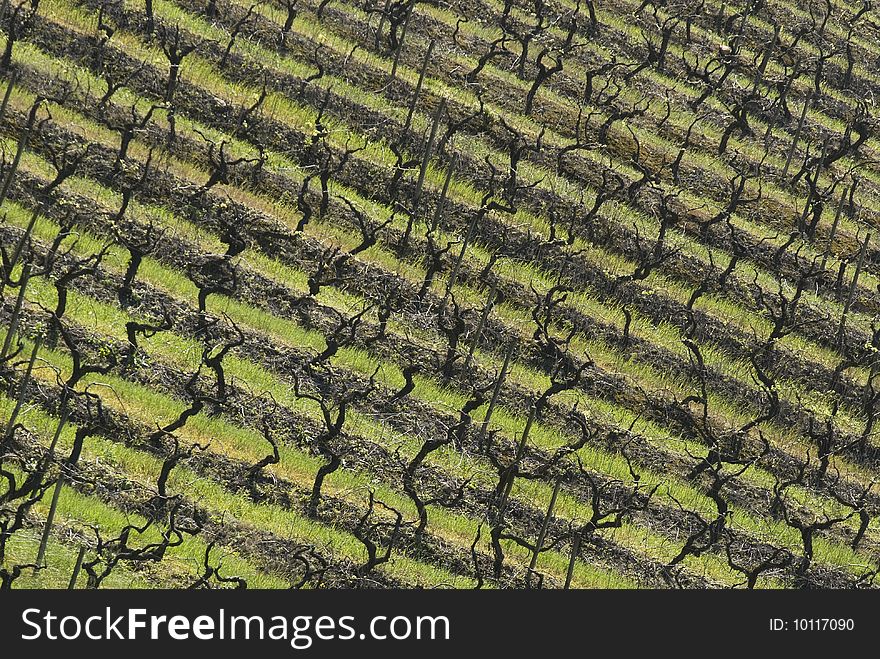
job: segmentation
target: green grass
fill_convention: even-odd
[[[275,340],[291,339],[293,345],[319,347],[323,346],[323,340],[318,333],[304,332],[289,322],[227,299],[221,308],[235,320],[247,326],[255,327],[275,334]],[[149,278],[154,278],[169,292],[183,297],[191,304],[195,296],[195,289],[188,281],[147,259],[142,274]],[[87,324],[96,328],[116,328],[117,333],[122,331],[125,319],[108,307],[99,314],[94,303],[82,301],[90,314],[86,319]],[[420,387],[415,393],[420,399],[432,401],[435,406],[457,409],[464,400],[460,397],[453,402],[429,383],[420,382]],[[340,353],[340,363],[365,373],[371,372],[372,360],[360,351],[345,350]],[[201,348],[191,343],[187,344],[171,343],[170,351],[187,357],[190,369],[197,364]],[[510,420],[502,406],[494,420],[512,437],[516,437],[525,419]],[[247,372],[244,379],[250,382],[265,382],[270,376],[265,372],[250,365],[235,365]],[[389,377],[387,364],[382,372],[389,384],[398,386],[403,380],[393,367]],[[98,247],[98,241],[88,242],[88,236],[81,234],[79,246],[83,249]],[[556,435],[554,440],[544,446],[555,448],[568,441]],[[374,422],[368,420],[358,424],[360,430],[375,428]],[[42,224],[37,228],[52,236],[57,229],[43,228]],[[547,435],[539,427],[533,437],[541,438]],[[591,401],[591,405],[602,409],[599,401]],[[22,212],[18,216],[19,221],[25,221],[26,215]],[[167,340],[163,336],[162,346],[168,351]],[[534,384],[536,374],[532,373],[527,375]],[[668,435],[662,434],[663,442],[669,443]],[[621,474],[625,473],[621,465],[619,469]],[[71,312],[76,307],[72,303]],[[295,401],[287,401],[293,406]]]
[[[228,456],[250,463],[259,459],[265,452],[264,442],[256,432],[231,426],[224,422],[197,415],[180,433],[188,442],[201,443],[209,442]],[[182,408],[182,404],[146,388],[115,377],[103,376],[95,381],[110,388],[115,399],[121,402],[126,413],[133,414],[143,423],[164,423],[176,417]],[[227,374],[247,382],[258,383],[282,404],[296,410],[302,407],[282,385],[271,386],[276,377],[259,367],[232,359],[226,366]],[[182,368],[193,368],[198,362],[200,349],[187,340],[166,333],[143,344],[149,349],[157,350],[167,359],[173,359]],[[712,509],[711,504],[705,497],[686,485],[671,483],[669,477],[645,471],[642,482],[648,486],[665,485],[667,492],[689,507],[709,514]],[[307,481],[317,468],[317,460],[303,456],[301,452],[282,450],[282,463],[272,469],[280,476],[294,480]],[[580,450],[581,458],[592,468],[623,480],[628,480],[628,470],[621,458],[586,447]],[[121,325],[120,313],[100,303],[83,301],[96,326],[112,336]],[[557,448],[567,441],[554,430],[536,423],[529,440],[541,448]],[[526,421],[500,407],[492,421],[511,437],[517,436]],[[327,484],[344,492],[364,487],[365,477],[341,471],[332,476]],[[852,559],[841,547],[819,541],[816,556],[829,557],[835,562]],[[734,524],[752,532],[763,532],[764,528],[760,521],[745,513],[734,517]],[[421,394],[436,405],[452,404],[454,393],[434,390],[428,393],[423,390]],[[400,495],[383,488],[376,491],[386,500],[408,512],[412,507]],[[772,537],[777,540],[786,536],[791,546],[797,546],[792,531],[776,523]],[[352,414],[353,430],[371,432],[374,436],[378,428],[375,423],[357,424],[357,416]],[[82,321],[76,296],[72,293],[68,312],[72,318]],[[444,528],[442,519],[432,519],[432,526]],[[550,494],[545,485],[542,494],[545,499]],[[467,541],[468,536],[459,536],[459,542]]]
[[[349,533],[275,506],[258,504],[183,465],[174,472],[172,486],[215,513],[293,541],[313,541],[334,556],[363,561],[363,546]],[[627,164],[630,128],[653,158],[675,155],[678,139],[695,114],[676,110],[662,130],[655,125],[665,91],[678,100],[693,99],[700,90],[649,68],[622,89],[621,101],[632,102],[640,85],[654,87],[646,117],[614,128],[610,154],[583,153],[582,167],[603,166],[605,157],[631,180],[638,173]],[[579,358],[590,355],[605,374],[618,376],[656,401],[678,400],[695,391],[693,382],[599,340],[576,335],[570,351]],[[596,425],[638,433],[661,457],[706,451],[660,423],[641,419],[643,404],[566,391],[556,402],[578,405]],[[292,230],[299,217],[291,191],[297,189],[306,171],[281,152],[268,150],[265,168],[282,182],[278,186],[223,185],[215,190],[253,211],[259,221]],[[213,295],[208,310],[228,317],[284,350],[320,351],[326,343],[321,333],[297,325],[270,301],[251,303]],[[99,388],[107,405],[144,428],[175,418],[184,404],[162,388],[110,375],[87,378],[83,384]],[[642,282],[644,313],[634,312],[630,334],[683,360],[689,359],[676,326],[647,318],[652,296],[684,304],[693,292],[690,278],[661,270]],[[544,142],[554,148],[568,143],[573,122],[572,90],[593,57],[611,54],[598,38],[539,92],[538,103],[551,114]],[[186,442],[208,442],[212,452],[248,465],[266,454],[266,443],[259,433],[230,419],[198,415],[178,434]],[[711,215],[719,209],[711,186],[731,175],[730,161],[712,153],[722,129],[711,121],[699,125],[684,167],[703,176],[706,183],[679,196],[693,212]],[[710,393],[711,418],[721,429],[736,428],[754,416],[752,371],[741,354],[728,354],[711,341],[702,347],[707,365],[743,384],[737,402]],[[351,57],[369,76],[381,81],[390,69],[390,60],[355,45],[347,24],[319,21],[307,5],[293,27],[309,43],[322,44],[334,58]],[[317,420],[317,408],[292,395],[290,376],[234,354],[224,362],[227,375],[253,393],[269,395],[303,419]],[[490,64],[480,76],[487,86],[488,117],[503,118],[534,139],[542,127],[539,120],[522,116],[517,106],[530,83]],[[160,463],[150,454],[108,439],[90,438],[83,460],[111,466],[138,488],[150,488]],[[181,79],[235,106],[250,105],[260,90],[251,82],[237,82],[210,59],[195,53],[186,58]],[[732,222],[754,239],[780,246],[786,237],[774,235],[804,198],[768,181],[760,214],[734,217]],[[79,84],[74,105],[92,105],[106,83],[81,67],[20,41],[13,52],[16,63]],[[127,213],[139,223],[155,222],[170,231],[169,237],[208,254],[227,249],[217,236],[178,216],[179,203],[161,207],[135,201]],[[411,517],[415,509],[395,483],[378,481],[373,474],[346,468],[331,476],[325,490],[354,508],[362,506],[367,488]],[[402,432],[394,420],[355,410],[345,431],[397,453],[402,460],[415,454],[424,438]],[[66,319],[109,340],[119,340],[132,314],[72,292]],[[603,537],[661,564],[676,554],[681,541],[652,528],[642,516]],[[269,73],[301,79],[315,72],[304,53],[282,53],[257,39],[239,38],[232,52]],[[745,335],[769,332],[769,320],[748,308],[747,295],[723,293],[703,296],[696,307]],[[147,362],[185,373],[198,366],[203,345],[189,337],[167,331],[142,342]],[[64,489],[60,528],[84,530],[90,523],[117,529],[128,517],[107,502]],[[352,375],[369,375],[378,364],[380,385],[392,390],[404,382],[396,358],[347,347],[333,357],[333,367]],[[315,83],[357,106],[401,122],[406,110],[380,93],[340,76],[327,75]],[[238,257],[237,264],[284,286],[293,295],[306,293],[308,274],[292,260],[278,260],[251,248]],[[172,264],[149,257],[142,264],[137,279],[193,309],[197,288]],[[447,447],[431,455],[428,464],[455,478],[471,478],[474,486],[492,488],[496,480],[488,460]],[[119,584],[181,583],[198,572],[204,547],[194,538],[177,551],[163,575],[118,572]],[[669,506],[673,498],[709,517],[715,506],[697,487],[660,469],[644,469],[641,483],[660,486],[657,499]],[[420,257],[398,258],[387,234],[358,258],[370,267],[419,285],[427,267]],[[469,586],[473,580],[398,554],[382,570],[408,584]],[[476,97],[447,74],[453,68],[474,66],[471,54],[456,51],[440,55],[442,75],[425,79],[425,94],[448,97],[464,108],[476,108]],[[307,491],[320,460],[285,438],[281,463],[266,469],[298,492]],[[734,506],[730,525],[756,538],[797,550],[801,543],[795,529]],[[354,157],[381,168],[394,164],[387,142],[356,133],[346,118],[328,117],[329,143],[338,148],[350,139],[367,147]],[[263,115],[306,137],[313,132],[317,109],[273,91],[264,105]],[[523,162],[518,174],[569,203],[591,200],[595,191],[534,162]],[[412,397],[440,420],[457,413],[466,397],[428,374],[418,377]],[[432,505],[430,534],[466,552],[480,521]],[[600,290],[583,289],[570,294],[565,305],[621,331],[623,310]],[[173,1],[155,0],[156,16],[222,44],[227,31]],[[231,156],[253,156],[255,146],[184,114],[177,116],[177,133],[191,145],[200,144],[199,132],[226,143]],[[622,256],[620,247],[573,241],[588,265],[613,277],[632,272],[636,263]],[[556,282],[556,274],[534,263],[504,258],[494,268],[505,280],[545,291]],[[657,221],[629,204],[607,203],[599,218],[614,230],[654,235]],[[40,12],[80,34],[96,33],[96,17],[71,0],[43,0]],[[208,176],[206,159],[197,145],[173,157],[161,152],[158,160],[186,185],[199,186]],[[54,121],[114,149],[119,135],[71,108],[50,104]],[[841,357],[796,331],[778,342],[782,354],[833,369]],[[601,560],[576,565],[575,584],[582,586],[630,587],[642,584]],[[350,250],[358,241],[336,212],[309,223],[304,238]],[[667,240],[698,268],[726,266],[729,256],[676,229]],[[52,541],[52,566],[21,583],[64,587],[77,543]],[[777,382],[782,400],[799,401],[821,421],[831,413],[831,399],[805,382]],[[816,559],[859,573],[870,556],[823,536],[816,542]],[[154,65],[161,76],[168,64],[157,45],[123,29],[115,32],[109,44]],[[625,461],[615,453],[587,445],[578,453],[590,469],[627,483],[632,479]],[[353,188],[334,179],[330,194],[347,196],[375,222],[393,216],[364,183]],[[727,586],[739,580],[719,552],[685,560],[686,570]],[[492,218],[542,239],[550,227],[538,203],[509,216],[493,213]],[[89,179],[73,177],[60,190],[95,200],[102,209],[116,209],[121,195]],[[526,421],[521,409],[504,399],[492,419],[492,427],[507,440],[516,442]],[[492,316],[528,342],[531,320],[524,302],[498,304]],[[795,457],[807,453],[810,441],[778,423],[761,427],[774,446]],[[457,135],[454,146],[471,158],[504,162],[507,157],[484,136]],[[323,287],[318,302],[348,314],[368,303],[357,289]],[[539,510],[545,508],[552,488],[548,482],[517,479],[514,498]],[[758,262],[742,260],[733,277],[775,291],[780,276]],[[509,381],[533,396],[548,385],[547,374],[515,360]],[[403,315],[390,323],[391,333],[442,351],[445,343],[435,330],[412,329]],[[534,425],[529,444],[549,451],[569,443],[572,438],[553,422]],[[840,513],[841,507],[818,490],[794,487],[790,498],[817,513]],[[408,39],[398,78],[412,88],[418,74],[413,65],[427,42],[415,31]],[[484,191],[458,175],[450,187],[450,200],[473,212]],[[866,222],[842,221],[828,267],[849,250]],[[555,510],[558,519],[581,524],[590,506],[564,491]],[[602,27],[637,42],[643,29],[600,7]],[[416,11],[447,36],[458,20],[451,10],[419,5]],[[285,581],[234,555],[227,564],[259,583],[276,586]],[[70,367],[66,354],[46,350],[37,376],[47,382]],[[858,484],[873,481],[873,471],[859,463],[834,458],[842,476]],[[568,566],[565,549],[542,554],[539,567],[559,580]],[[842,306],[823,291],[806,291],[802,304],[836,315]],[[833,209],[824,209],[817,244],[794,245],[807,260],[821,254]],[[18,536],[10,554],[15,561],[32,550],[43,508],[37,506],[37,526]],[[842,408],[833,421],[838,429],[858,434],[864,421],[859,411]],[[30,304],[54,305],[54,291],[47,281],[33,280],[28,293]],[[455,298],[476,309],[482,307],[485,291],[457,282]],[[740,479],[742,484],[768,490],[775,479],[766,469],[752,468]],[[29,407],[25,421],[45,440],[55,420]],[[491,246],[474,244],[466,256],[466,267],[476,271],[490,259]],[[485,45],[498,31],[472,22],[461,26],[465,37]],[[808,116],[811,124],[840,135],[844,125],[816,108]],[[105,238],[80,231],[74,251],[82,256],[102,247]],[[43,158],[27,153],[22,168],[44,179],[55,174]],[[733,138],[730,148],[753,162],[763,157],[754,140]],[[873,166],[857,200],[875,205],[880,173]],[[113,100],[143,110],[153,101],[124,87]],[[112,246],[103,267],[118,275],[128,260],[124,250]],[[849,325],[869,334],[872,308],[851,312]],[[427,172],[427,190],[437,193],[447,173],[433,162]],[[7,223],[22,226],[29,218],[24,208],[6,202]],[[880,279],[865,271],[856,297],[866,301]],[[508,541],[509,561],[520,569],[529,561],[528,553]],[[143,161],[155,138],[134,140],[129,155]],[[490,350],[476,350],[477,363],[492,371],[501,357]],[[42,218],[35,236],[45,242],[57,233],[57,224]],[[11,106],[24,111],[34,98],[29,91],[16,88]],[[695,27],[697,40],[713,48],[722,42],[717,34]],[[284,16],[269,3],[256,9],[265,18],[279,24]],[[160,110],[151,121],[156,135],[168,128],[168,117]],[[427,112],[418,111],[412,126],[423,132],[431,122]],[[366,17],[357,9],[334,3],[353,23]],[[846,373],[851,382],[865,382],[868,370],[861,366]],[[691,57],[673,41],[669,57]],[[730,84],[748,86],[748,76],[734,73]],[[778,172],[783,159],[774,155],[765,163]],[[390,229],[400,232],[406,219],[394,216]],[[123,0],[127,11],[142,11],[137,1]],[[712,96],[705,107],[722,110],[721,100]],[[433,291],[443,294],[444,276],[436,278]],[[497,0],[485,0],[491,14],[501,8]],[[877,522],[869,530],[870,546],[877,540]],[[16,147],[13,139],[2,139],[5,153]],[[440,241],[460,238],[453,232],[440,232]],[[844,159],[829,175],[855,164]],[[857,76],[877,78],[860,66]],[[877,153],[872,139],[864,154]],[[481,422],[486,405],[472,416]],[[486,536],[478,549],[489,552]]]
[[[304,132],[310,130],[314,122],[312,111],[292,104],[288,101],[274,97],[268,99],[273,111],[280,110],[284,111],[278,117],[288,125],[299,125]],[[198,71],[195,76],[202,85],[208,84],[212,92],[220,94],[224,89],[228,95],[242,94],[242,86],[222,81],[207,62],[194,57],[194,68]],[[372,143],[362,157],[374,159],[379,158],[381,162],[391,163],[389,151],[377,143]],[[453,198],[459,193],[472,203],[479,198],[478,193],[462,182],[455,181],[451,187]],[[702,257],[702,250],[693,239],[680,236],[678,241],[686,243],[688,255],[707,263]],[[429,172],[428,182],[438,188],[442,185],[444,175],[442,171]],[[531,226],[541,233],[547,233],[547,224],[526,213]],[[830,304],[834,306],[835,302],[806,293],[804,301],[811,301],[820,306]],[[851,317],[853,323],[865,328],[869,327],[869,319],[854,312]],[[760,283],[772,289],[776,282],[767,272],[761,272]],[[331,135],[335,133],[350,135],[350,130],[340,125],[335,125],[330,120],[329,125]],[[629,209],[627,216],[643,226],[647,220]],[[740,228],[751,232],[755,227],[734,217]],[[553,174],[542,170],[536,170],[536,174],[530,177],[537,179],[540,174],[545,180]],[[189,21],[193,27],[202,26],[203,20],[190,17]],[[259,92],[253,88],[243,95],[253,97]],[[329,78],[327,84],[337,88],[336,81]],[[180,12],[176,9],[168,9],[175,18]],[[528,164],[523,163],[523,171],[530,175]],[[741,267],[754,268],[753,264],[744,263]],[[344,140],[338,137],[337,144],[341,145]],[[805,255],[809,255],[809,247],[807,245]],[[631,271],[634,266],[630,265],[626,269]],[[382,109],[390,111],[390,105]],[[871,278],[870,274],[866,272],[865,277]],[[828,209],[826,215],[834,212]],[[831,268],[835,265],[832,257]],[[282,107],[277,107],[276,100]],[[159,55],[153,52],[154,58]],[[750,278],[747,272],[744,277]],[[696,202],[693,207],[700,206]],[[536,129],[531,134],[537,134]],[[514,221],[521,220],[517,217]],[[301,28],[305,32],[309,31]]]
[[[224,313],[241,325],[269,335],[273,341],[299,348],[308,348],[317,351],[324,347],[324,338],[320,333],[306,330],[289,321],[260,309],[226,298],[221,298],[220,304],[211,304],[211,311]],[[624,356],[607,348],[602,353],[595,343],[583,346],[583,352],[592,356],[610,373],[625,365],[628,374],[639,387],[652,387],[661,395],[668,395],[670,387],[682,397],[690,390],[681,388],[647,366],[620,363]],[[192,306],[196,296],[196,289],[188,279],[147,257],[142,266],[141,277]],[[99,306],[73,295],[72,312],[82,307],[87,315],[80,317],[81,321],[97,330],[122,334],[128,317],[105,305]],[[463,396],[440,388],[432,379],[419,377],[414,395],[439,410],[452,413],[461,408],[465,400]],[[576,402],[601,414],[604,422],[624,427],[633,414],[624,408],[582,395],[569,395],[569,402]],[[376,365],[375,357],[361,350],[344,348],[336,358],[338,364],[368,376]],[[514,362],[511,375],[514,381],[537,393],[550,382],[545,375]],[[712,397],[712,409],[721,413],[725,425],[743,425],[748,419],[743,411],[732,407],[719,397]],[[187,368],[196,368],[201,354],[201,346],[189,341],[174,341],[170,350],[187,356]],[[806,445],[791,433],[778,432],[768,435],[777,446],[783,446],[796,455],[806,452]],[[244,380],[256,386],[273,376],[245,362],[236,362],[235,366]],[[400,387],[404,381],[398,366],[381,361],[380,382],[391,388]],[[101,247],[101,242],[82,232],[78,237],[77,252],[84,256]],[[49,241],[58,231],[58,226],[44,219],[35,226],[35,234]],[[837,459],[836,464],[844,476],[855,476],[859,482],[868,483],[869,474],[856,471],[844,461]],[[667,448],[673,445],[672,437],[655,429],[652,433],[658,445]],[[30,216],[22,208],[8,217],[22,227]],[[115,249],[109,253],[109,263],[120,267],[125,258]],[[362,432],[368,432],[374,421],[355,417],[355,421]],[[495,357],[477,351],[477,360],[489,364]],[[304,403],[294,400],[289,394],[283,398],[290,407],[301,407]],[[155,340],[165,354],[169,350],[166,343],[172,339]],[[517,426],[505,428],[513,438],[519,433]],[[503,405],[496,421],[505,417]],[[275,387],[282,392],[285,385],[278,383]],[[485,410],[485,406],[475,414],[479,417]],[[687,446],[676,439],[675,446]],[[551,449],[565,442],[560,439]],[[53,304],[51,297],[46,303]]]
[[[257,254],[255,258],[258,266],[258,270],[280,279],[285,279],[296,288],[305,290],[306,273],[296,272],[275,261],[268,260]],[[79,185],[75,187],[76,191],[107,200],[108,204],[118,203],[114,195],[105,189],[79,179]],[[337,294],[332,296],[330,302],[350,310],[356,308],[364,303],[361,299],[351,296]],[[201,235],[193,228],[188,226],[180,220],[175,220],[173,225],[175,232],[183,229],[186,236]],[[465,290],[459,285],[456,290],[464,299],[474,299],[478,296],[475,291]],[[521,312],[514,316],[508,313],[507,319],[514,320],[520,324],[528,324],[528,316]],[[731,364],[722,359],[717,365],[722,367],[723,372],[730,373],[734,370]],[[741,321],[743,316],[740,309],[736,308],[724,315],[728,317],[738,317]],[[762,319],[758,316],[754,316],[748,327],[760,326]],[[682,349],[676,338],[667,342],[667,347],[672,344],[678,351]],[[210,241],[210,247],[220,252],[221,248],[217,241]],[[541,273],[532,271],[530,275],[533,281],[540,280]],[[792,385],[789,387],[793,393],[801,393],[801,388],[797,385]],[[680,294],[680,300],[684,301],[689,294],[688,290],[682,290]],[[836,364],[830,353],[826,362],[830,367]],[[719,299],[713,308],[723,308],[724,301]],[[400,263],[396,262],[394,269],[400,274],[401,268]],[[167,285],[174,278],[163,277]],[[795,338],[786,339],[796,344],[799,339]],[[523,280],[523,274],[520,270],[516,274]],[[189,293],[195,291],[187,282]],[[173,291],[178,293],[182,292],[179,286]],[[153,213],[150,219],[155,219],[157,214]],[[137,207],[132,211],[138,216]],[[666,288],[674,286],[670,281]],[[25,159],[30,165],[32,159]],[[712,300],[708,295],[704,300]],[[42,170],[45,165],[41,165],[38,169]],[[765,320],[763,324],[766,329],[767,324]],[[544,281],[545,285],[549,286],[549,282]],[[265,320],[260,324],[265,327]],[[438,280],[438,286],[443,284]],[[814,352],[819,352],[818,347]],[[327,297],[326,291],[323,297]]]

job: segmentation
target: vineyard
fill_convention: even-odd
[[[880,322],[880,126],[873,96],[880,90],[880,16],[870,0],[210,0],[2,0],[0,72],[0,588],[872,588],[880,570]]]

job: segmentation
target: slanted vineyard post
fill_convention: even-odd
[[[409,22],[412,15],[416,0],[410,0],[407,10],[406,16],[401,27],[401,31],[396,50],[388,83],[389,85],[395,80],[400,58],[403,48]]]
[[[380,19],[374,36],[375,40],[375,48],[378,52],[381,47],[381,34],[384,27],[385,21],[391,6],[391,0],[385,0],[384,7],[380,14]]]
[[[29,385],[34,364],[41,345],[41,337],[37,336],[28,364],[25,374],[21,382],[19,394],[15,406],[11,415],[4,434],[3,443],[7,442],[12,437],[18,415],[24,403],[28,386]]]
[[[38,568],[44,566],[45,562],[45,554],[47,547],[56,512],[61,490],[64,484],[65,478],[65,474],[62,467],[62,471],[56,483],[41,539],[35,564]],[[51,460],[54,455],[54,450],[68,417],[68,409],[66,405],[66,391],[62,401],[63,410],[48,452],[48,458]]]
[[[528,568],[527,579],[530,580],[531,576],[535,570],[539,555],[545,539],[553,513],[561,484],[561,478],[557,478],[551,497],[549,505],[538,536],[536,542],[533,554]]]
[[[31,265],[28,261],[24,266],[20,280],[19,291],[12,314],[7,332],[0,354],[0,361],[5,360],[11,347],[13,338],[17,331],[27,285],[29,281],[31,269]]]
[[[861,248],[854,273],[839,324],[837,339],[837,344],[838,348],[842,347],[844,336],[846,319],[854,297],[859,277],[864,263],[864,259],[871,236],[870,231],[866,235]]]
[[[68,587],[69,590],[75,589],[78,578],[81,568],[86,549],[84,545],[80,547],[76,561],[73,569]]]
[[[514,484],[518,467],[525,453],[525,448],[535,419],[537,414],[537,407],[534,403],[530,408],[529,414],[516,450],[513,463],[507,469],[503,477],[502,487],[498,504],[498,514],[499,518],[502,516]]]
[[[49,510],[42,534],[35,564],[37,568],[45,566],[45,555],[58,503],[65,478],[63,472],[56,482]]]
[[[577,557],[579,554],[581,541],[581,537],[580,533],[576,533],[572,542],[570,558],[568,568],[567,570],[565,583],[563,588],[566,590],[570,589],[572,579]]]
[[[12,90],[17,81],[18,74],[17,70],[13,70],[9,78],[2,102],[0,105],[0,122],[4,118]]]
[[[26,244],[32,232],[39,214],[38,210],[34,210],[27,227],[17,244],[9,261],[5,275],[0,281],[0,298],[2,298],[5,288],[7,280],[11,279],[13,269],[17,263]]]
[[[37,110],[42,101],[39,97],[30,110],[27,122],[18,141],[16,152],[0,192],[0,207],[6,199],[8,193],[14,176],[16,172],[23,154],[29,143],[31,133],[36,117]]]
[[[809,174],[807,174],[807,182],[809,186],[809,190],[807,199],[800,217],[798,229],[800,233],[805,234],[811,240],[814,238],[816,226],[820,218],[818,216],[814,223],[807,225],[807,218],[814,204],[814,198],[818,190],[818,185],[821,172],[827,151],[828,143],[827,137],[823,142],[821,153],[811,184]]]
[[[806,98],[798,124],[790,147],[782,174],[782,178],[785,179],[789,170],[793,156],[799,140],[812,99],[812,90]]]
[[[463,369],[466,374],[473,359],[475,351],[478,346],[485,323],[487,322],[488,316],[493,306],[497,285],[497,280],[493,280],[488,296],[479,321],[475,330],[474,337],[465,360]]]
[[[840,200],[837,206],[834,219],[831,227],[829,236],[823,255],[820,267],[819,272],[824,272],[827,262],[827,260],[830,254],[840,218],[847,194],[847,190],[845,188],[841,194]]]
[[[446,107],[446,99],[442,98],[435,112],[432,127],[427,141],[425,147],[416,188],[413,195],[412,208],[407,226],[401,241],[401,246],[406,246],[408,243],[413,224],[415,220],[418,210],[428,166],[433,153],[433,149],[439,125],[444,111]]]
[[[421,91],[426,71],[436,42],[432,39],[428,45],[412,100],[409,109],[406,121],[401,134],[401,138],[404,138],[410,127],[415,110]]]
[[[477,444],[481,445],[491,419],[494,408],[500,395],[501,388],[506,377],[510,361],[516,346],[516,341],[511,341],[505,354],[503,365],[495,384],[492,395],[477,437]]]
[[[469,225],[459,253],[457,257],[449,278],[442,304],[445,305],[448,298],[452,292],[457,280],[464,257],[473,235],[479,215],[477,212],[473,217]]]
[[[433,217],[430,229],[431,232],[435,232],[439,226],[442,217],[445,210],[446,202],[448,191],[453,174],[457,164],[457,158],[454,157],[447,170],[447,172],[438,202]]]

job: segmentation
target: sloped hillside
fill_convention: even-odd
[[[2,321],[0,361],[0,587],[832,588],[873,586],[880,556],[880,444],[876,429],[880,335],[880,151],[874,94],[880,92],[880,16],[870,2],[753,0],[448,0],[2,0],[0,217]]]

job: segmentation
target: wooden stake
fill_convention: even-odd
[[[415,0],[411,0],[407,10],[407,14],[404,20],[402,27],[401,32],[390,75],[389,84],[396,79],[396,74],[399,63],[399,59],[402,52],[409,22],[415,5]]]
[[[572,543],[572,547],[570,557],[564,588],[566,590],[570,589],[573,573],[581,542],[581,538],[580,534],[577,534]]]
[[[432,39],[429,43],[423,62],[415,90],[409,109],[406,121],[402,133],[403,138],[409,129],[420,94],[426,70],[435,46],[435,40]]]
[[[506,377],[509,363],[516,346],[516,342],[512,341],[507,349],[501,371],[496,381],[492,396],[479,432],[477,439],[478,445],[482,443],[495,406],[499,397],[501,388]]]
[[[17,83],[18,71],[14,69],[8,82],[2,103],[0,106],[0,122],[4,118],[13,86]]]
[[[806,98],[795,134],[793,138],[791,146],[788,153],[786,163],[782,175],[783,180],[786,177],[799,139],[812,98],[813,93],[812,89]]]
[[[848,190],[844,189],[841,194],[840,198],[830,232],[828,240],[821,263],[820,272],[824,271],[826,266],[827,260],[830,254],[841,214]]]
[[[442,304],[445,304],[457,281],[463,259],[470,242],[475,229],[478,215],[476,213],[469,224],[467,232],[449,278]]]
[[[441,193],[435,211],[430,228],[432,232],[436,231],[445,208],[448,190],[454,171],[457,165],[457,156],[455,156],[449,166]]]
[[[516,470],[524,455],[528,438],[536,416],[537,409],[535,405],[532,405],[522,434],[516,450],[513,463],[508,468],[504,477],[504,482],[500,500],[498,504],[498,513],[499,519],[503,514],[516,478]]]
[[[842,314],[838,330],[837,343],[838,349],[842,347],[844,335],[846,319],[855,293],[859,276],[863,266],[864,260],[871,234],[869,231],[866,235],[860,251],[856,266]]]
[[[81,546],[78,555],[71,577],[68,587],[68,589],[75,589],[78,578],[79,572],[80,572],[86,549],[85,546]]]
[[[26,229],[22,236],[18,242],[10,260],[6,276],[11,277],[12,272],[20,257],[26,243],[31,234],[36,221],[38,217],[38,211],[34,210],[30,220]],[[0,284],[0,299],[5,291],[6,278]]]
[[[17,417],[24,403],[26,391],[30,380],[32,371],[41,343],[41,337],[38,337],[34,344],[26,372],[22,381],[16,405],[13,411],[4,434],[4,441],[8,441],[12,435]]]
[[[561,478],[557,478],[553,491],[549,505],[538,536],[533,554],[528,571],[530,575],[535,569],[541,548],[543,545],[556,502],[561,483]]]
[[[482,314],[475,331],[474,337],[464,364],[464,372],[468,370],[481,337],[482,331],[487,320],[489,314],[493,305],[497,284],[497,280],[493,280]]]
[[[19,291],[13,311],[9,326],[0,354],[0,361],[4,360],[9,353],[13,338],[17,331],[25,294],[27,284],[29,280],[31,269],[31,263],[26,263],[23,269],[20,284]]]

